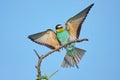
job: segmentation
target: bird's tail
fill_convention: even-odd
[[[79,68],[77,64],[79,63],[83,56],[86,51],[82,49],[76,48],[75,46],[73,58],[71,55],[70,56],[67,50],[67,54],[65,56],[63,61],[61,65],[63,68],[74,67],[75,65],[78,69]]]

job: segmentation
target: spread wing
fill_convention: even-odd
[[[43,45],[47,46],[48,48],[55,49],[59,47],[60,45],[60,44],[57,38],[56,34],[53,30],[49,29],[46,31],[42,32],[31,35],[28,36],[28,38],[37,43]]]
[[[91,8],[94,4],[92,4],[85,9],[80,12],[76,15],[69,19],[66,23],[66,30],[69,32],[73,39],[77,39],[78,38],[80,34],[79,35],[82,25],[82,24],[87,16],[87,15],[89,12]]]

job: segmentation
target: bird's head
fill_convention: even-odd
[[[61,24],[57,24],[59,25],[56,25],[56,32],[62,32],[64,29]]]

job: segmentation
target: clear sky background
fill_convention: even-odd
[[[73,68],[65,69],[60,67],[61,64],[65,54],[65,50],[63,49],[60,53],[56,52],[53,54],[44,59],[44,60],[41,67],[42,71],[42,74],[47,73],[45,74],[50,74],[56,70],[59,69],[59,71],[56,75],[51,78],[51,80],[106,80],[120,80],[120,25],[120,1],[118,0],[108,0],[110,1],[104,0],[51,0],[0,0],[0,80],[35,80],[36,78],[37,72],[34,66],[37,64],[37,56],[34,54],[33,49],[36,49],[39,53],[40,54],[44,54],[49,51],[51,50],[47,48],[34,43],[27,38],[28,35],[43,31],[49,28],[55,30],[55,26],[60,23],[64,25],[64,24],[68,19],[76,14],[85,8],[89,5],[93,3],[95,3],[95,4],[91,10],[84,23],[82,27],[80,38],[87,38],[90,40],[87,42],[77,43],[76,46],[83,49],[87,50],[87,51],[81,62],[79,64],[80,69]]]

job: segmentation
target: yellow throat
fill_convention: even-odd
[[[57,29],[56,32],[61,32],[65,29],[63,28],[59,28],[61,29]]]

